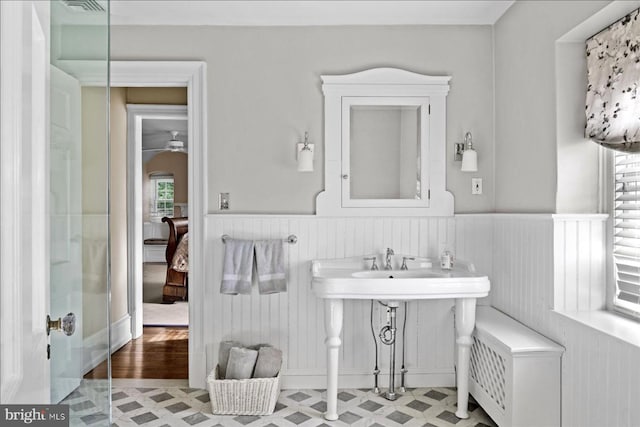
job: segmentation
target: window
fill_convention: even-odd
[[[615,177],[614,210],[613,214],[614,224],[614,237],[613,244],[615,280],[616,287],[614,298],[614,307],[629,314],[640,316],[640,154],[617,153],[614,155],[615,161]]]
[[[173,217],[174,213],[174,179],[172,175],[157,175],[155,174],[150,176],[150,187],[151,191],[150,198],[150,219],[158,221],[165,216]]]

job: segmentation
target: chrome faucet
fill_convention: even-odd
[[[391,260],[391,256],[394,255],[394,251],[390,248],[387,248],[386,250],[386,254],[385,261],[384,270],[392,270]]]
[[[415,257],[403,257],[403,261],[401,266],[401,270],[408,270],[408,267],[406,263],[407,260],[415,260]]]
[[[362,259],[365,261],[372,261],[372,264],[370,270],[375,271],[379,269],[377,264],[376,263],[376,257],[374,256],[372,257],[366,257]]]

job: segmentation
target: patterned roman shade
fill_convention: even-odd
[[[640,60],[640,24],[639,19],[640,9],[638,9],[593,36],[586,41],[588,84],[586,100],[586,119],[585,136],[608,148],[629,152],[640,152]]]

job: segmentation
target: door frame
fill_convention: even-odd
[[[127,200],[128,282],[128,308],[131,321],[131,332],[134,339],[140,337],[143,332],[143,267],[144,257],[143,253],[144,239],[143,203],[142,136],[142,119],[188,119],[187,105],[161,105],[127,104]],[[191,149],[190,143],[187,150],[187,156]]]
[[[188,290],[189,318],[189,387],[205,388],[206,368],[206,353],[204,345],[204,279],[204,258],[205,214],[207,207],[207,178],[206,174],[207,156],[207,70],[206,63],[201,61],[121,61],[115,60],[110,62],[110,87],[186,87],[188,96],[187,112],[189,141],[188,160],[189,242],[189,286]],[[128,217],[128,222],[134,219]],[[132,189],[128,188],[129,194]]]

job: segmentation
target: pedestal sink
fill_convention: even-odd
[[[328,420],[337,420],[338,361],[343,317],[343,299],[370,299],[388,301],[401,301],[421,299],[455,299],[455,322],[457,353],[457,390],[458,408],[455,415],[461,418],[468,418],[468,380],[470,348],[472,343],[471,334],[474,330],[476,299],[487,296],[490,288],[488,276],[476,273],[473,264],[457,260],[451,270],[440,269],[438,260],[405,255],[395,255],[391,261],[394,270],[371,270],[371,257],[382,258],[378,255],[366,255],[357,257],[312,261],[312,290],[317,297],[325,299],[325,320],[327,355],[327,411],[324,416]],[[402,262],[407,266],[406,270],[399,269]]]

